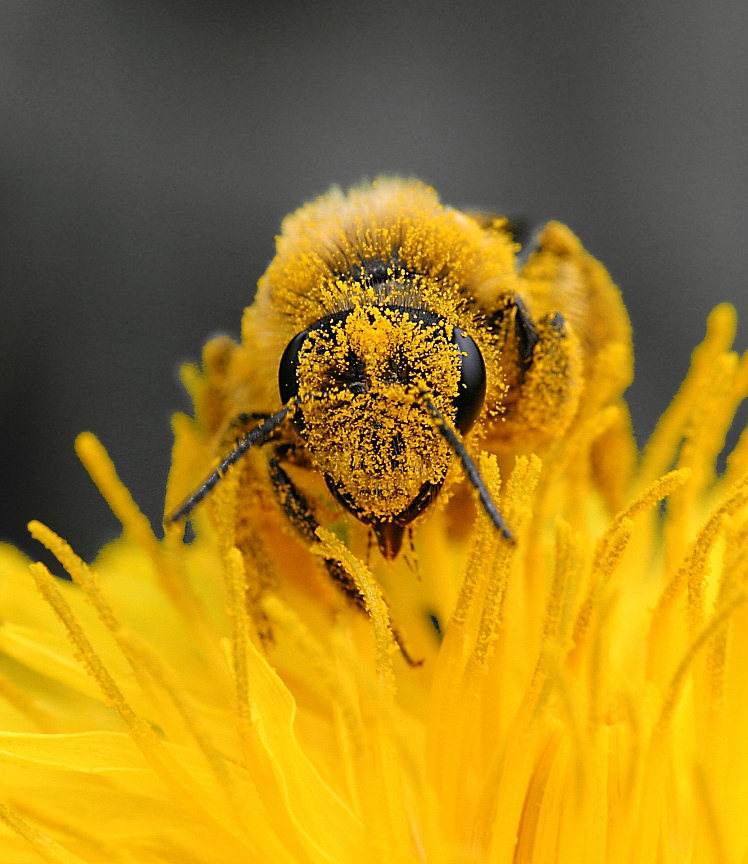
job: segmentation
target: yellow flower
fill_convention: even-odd
[[[339,597],[275,506],[236,511],[253,469],[231,472],[194,516],[196,538],[186,543],[174,526],[158,541],[91,434],[78,438],[78,453],[124,527],[90,567],[47,527],[32,522],[31,534],[55,554],[72,581],[63,581],[8,547],[0,549],[0,860],[4,862],[180,862],[436,862],[733,862],[748,857],[748,586],[748,436],[743,435],[719,478],[714,465],[738,403],[748,393],[748,360],[731,353],[735,313],[721,306],[713,314],[688,378],[642,454],[627,505],[612,519],[581,465],[615,409],[605,408],[571,431],[557,452],[519,458],[502,491],[502,510],[518,541],[507,544],[481,511],[470,524],[454,524],[460,489],[424,518],[408,548],[394,561],[353,551],[342,524],[319,530],[312,555],[343,566],[365,599],[368,617]],[[206,457],[199,424],[178,416],[169,501],[203,469]],[[192,368],[186,376],[196,402],[209,407],[208,379]],[[406,664],[393,639],[392,623],[419,664]],[[496,464],[484,456],[480,473],[497,490]],[[210,345],[205,359],[220,357],[221,342]]]

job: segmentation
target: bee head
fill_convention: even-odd
[[[418,393],[427,392],[437,410],[461,432],[467,432],[479,414],[485,393],[485,367],[479,349],[471,337],[439,316],[426,310],[395,306],[362,306],[325,316],[292,339],[281,358],[279,370],[280,395],[285,404],[298,395],[302,396],[293,420],[317,468],[324,474],[330,492],[361,521],[373,525],[385,554],[393,558],[400,544],[394,536],[430,504],[443,482],[453,452]]]

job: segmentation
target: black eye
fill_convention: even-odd
[[[350,315],[351,309],[325,316],[312,324],[306,329],[298,333],[287,345],[281,357],[278,376],[280,396],[283,404],[298,395],[298,381],[297,376],[299,361],[299,354],[304,343],[312,331],[324,331],[331,339],[335,328]]]
[[[280,361],[278,374],[279,388],[281,401],[284,405],[298,394],[298,386],[297,373],[299,361],[299,352],[309,333],[309,328],[297,334],[288,344],[284,351]]]
[[[456,345],[460,353],[460,365],[461,375],[458,395],[455,400],[457,411],[455,422],[456,428],[462,433],[469,431],[481,411],[486,391],[486,373],[484,361],[477,345],[469,335],[456,327],[453,333],[453,341]]]

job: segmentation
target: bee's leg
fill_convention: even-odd
[[[225,434],[233,436],[235,445],[231,451],[225,456],[216,469],[211,472],[197,489],[189,495],[175,511],[165,517],[166,525],[186,519],[200,502],[204,500],[222,479],[230,468],[240,461],[246,452],[252,448],[256,449],[271,440],[277,438],[278,428],[291,410],[291,406],[286,405],[282,409],[250,429],[246,429],[243,436],[237,437],[235,433],[238,426],[246,427],[252,419],[264,415],[241,414],[230,423]]]
[[[533,353],[539,340],[538,331],[530,316],[525,303],[517,296],[513,302],[515,308],[514,321],[514,335],[516,340],[521,379],[523,377],[533,362]]]
[[[554,312],[534,318],[523,299],[515,295],[507,295],[502,305],[487,316],[487,325],[502,346],[502,358],[507,390],[504,400],[501,426],[497,431],[504,447],[521,450],[542,448],[548,439],[563,434],[575,415],[580,395],[581,369],[580,347],[563,316]]]
[[[294,483],[281,464],[281,460],[287,460],[293,452],[293,446],[284,444],[277,447],[268,461],[269,473],[275,497],[289,521],[300,536],[310,543],[318,541],[315,533],[320,524],[314,515],[306,498]]]
[[[534,351],[540,339],[537,325],[533,321],[524,301],[518,295],[507,295],[501,305],[487,316],[486,321],[488,328],[499,336],[505,346],[505,353],[514,355],[514,365],[516,369],[517,383],[521,383],[526,373],[532,364]]]
[[[274,454],[268,461],[270,478],[276,499],[293,527],[304,540],[311,544],[318,542],[316,533],[319,523],[304,495],[295,484],[281,464],[281,460],[290,456],[293,450],[291,445],[284,444],[277,447]],[[324,558],[324,564],[330,577],[338,589],[359,609],[368,615],[364,599],[352,577],[340,563],[334,559]],[[390,622],[394,638],[403,657],[410,666],[418,666],[422,661],[416,660],[409,654],[398,632]]]
[[[259,412],[242,412],[231,419],[228,423],[223,431],[222,442],[222,448],[227,449],[240,444],[242,440],[251,429],[260,425],[269,419],[270,414]],[[276,431],[259,445],[262,446],[272,441],[277,441],[278,437],[278,432]]]
[[[523,354],[523,342],[521,338],[517,340],[520,361],[519,386],[520,397],[517,401],[513,419],[521,428],[536,431],[542,436],[544,431],[553,429],[556,436],[563,434],[569,426],[577,411],[581,392],[582,368],[580,347],[576,335],[570,331],[564,318],[560,313],[551,313],[531,323],[534,342],[529,352]],[[514,327],[519,331],[524,329],[524,313],[519,308]]]

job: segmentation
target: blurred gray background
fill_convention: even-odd
[[[31,517],[45,520],[87,557],[119,528],[74,456],[73,437],[86,428],[100,436],[137,500],[158,526],[170,453],[170,413],[188,404],[175,375],[180,361],[197,358],[205,338],[223,330],[237,335],[241,313],[273,251],[273,239],[283,215],[333,183],[348,184],[386,172],[418,176],[433,184],[448,203],[488,208],[541,220],[556,217],[570,224],[623,288],[635,329],[638,376],[630,396],[639,439],[643,441],[679,384],[710,309],[720,300],[732,300],[743,314],[738,346],[748,345],[748,170],[748,70],[744,3],[701,0],[674,2],[373,3],[313,2],[66,2],[59,0],[6,0],[0,4],[0,183],[1,205],[0,536],[33,550],[24,526]]]

